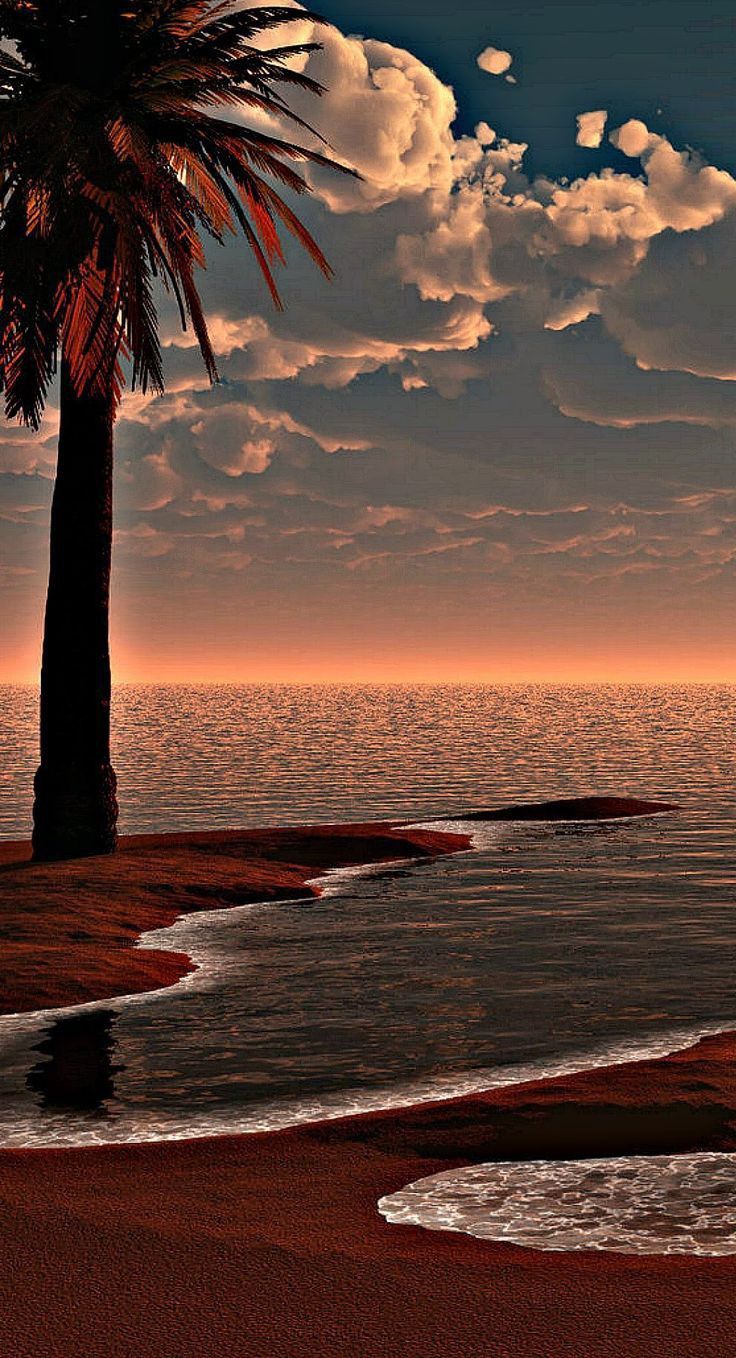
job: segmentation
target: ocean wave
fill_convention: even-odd
[[[268,1132],[304,1124],[426,1104],[632,1062],[660,1058],[695,1045],[701,1039],[736,1027],[735,1020],[674,1026],[653,1035],[642,1034],[586,1045],[558,1057],[427,1074],[392,1082],[232,1106],[174,1106],[152,1109],[138,1103],[120,1104],[113,1099],[94,1116],[71,1110],[39,1109],[25,1085],[28,1071],[38,1060],[39,1040],[52,1024],[82,1015],[113,1011],[117,1017],[169,1003],[179,992],[220,988],[231,976],[242,976],[243,955],[230,950],[225,927],[274,905],[269,901],[183,916],[169,927],[142,935],[137,946],[187,953],[196,968],[168,989],[0,1018],[0,1148],[44,1148],[160,1141]],[[393,865],[384,863],[331,870],[313,881],[322,895],[339,895],[351,880],[385,874]],[[473,850],[491,847],[506,830],[502,826],[434,821],[431,828],[472,834]],[[407,871],[407,861],[402,859],[395,870]]]
[[[475,1165],[421,1179],[378,1201],[379,1212],[390,1222],[418,1226],[433,1230],[460,1232],[482,1239],[553,1251],[596,1250],[634,1254],[727,1256],[736,1253],[736,1153],[701,1152],[681,1155],[635,1156],[567,1161],[535,1161]]]
[[[150,1109],[133,1105],[116,1105],[114,1100],[102,1112],[93,1116],[78,1112],[42,1110],[24,1092],[25,1078],[51,1014],[56,1020],[104,1010],[110,1006],[96,1003],[60,1010],[23,1015],[0,1021],[0,1149],[46,1148],[161,1141],[270,1132],[307,1124],[434,1103],[633,1062],[661,1058],[694,1046],[698,1041],[736,1026],[721,1024],[669,1031],[647,1041],[632,1038],[558,1059],[431,1075],[379,1087],[345,1089],[297,1099],[282,1098],[245,1106]],[[124,1001],[125,1006],[138,1006],[144,997],[133,995]],[[116,1001],[118,1014],[124,1006]]]

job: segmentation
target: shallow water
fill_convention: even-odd
[[[710,1152],[672,1156],[644,1156],[562,1162],[543,1161],[479,1165],[422,1179],[379,1202],[379,1210],[392,1223],[416,1225],[539,1249],[564,1251],[590,1249],[637,1254],[692,1254],[716,1256],[736,1254],[736,1154]]]
[[[189,951],[201,969],[169,991],[65,1011],[0,1020],[0,1145],[82,1144],[253,1130],[496,1085],[687,1045],[700,1033],[736,1025],[733,974],[736,819],[733,808],[736,689],[424,689],[402,690],[128,690],[118,694],[118,758],[129,829],[438,814],[448,809],[594,792],[680,799],[679,813],[609,824],[473,826],[481,838],[474,852],[428,862],[336,875],[320,900],[276,903],[188,918],[146,942]],[[19,705],[8,722],[6,704],[5,747],[15,749],[2,825],[18,834],[23,741]],[[171,713],[164,737],[154,736],[154,713]]]
[[[686,813],[602,825],[495,825],[476,829],[478,848],[449,858],[331,875],[322,898],[238,908],[189,918],[142,941],[189,952],[201,969],[168,990],[74,1010],[0,1020],[0,1144],[65,1144],[250,1130],[496,1084],[607,1059],[614,1052],[672,1050],[694,1033],[733,1022],[730,875],[719,889],[713,862],[695,870],[690,852],[693,828]]]

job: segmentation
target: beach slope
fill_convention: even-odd
[[[651,1358],[727,1358],[736,1353],[736,1259],[544,1253],[387,1223],[376,1210],[377,1200],[416,1179],[474,1161],[736,1148],[736,1039],[723,1034],[677,1055],[462,1098],[254,1136],[77,1150],[0,1152],[0,1358],[186,1358],[197,1353],[219,1358]],[[132,949],[139,930],[162,925],[183,911],[306,892],[306,881],[327,867],[448,851],[465,843],[450,836],[378,825],[124,840],[119,857],[42,867],[28,866],[22,846],[3,846],[0,856],[0,915],[6,1010],[69,1002],[174,981],[188,966],[187,959]],[[13,979],[13,958],[20,963],[21,982]]]

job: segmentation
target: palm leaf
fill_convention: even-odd
[[[322,85],[292,63],[316,51],[319,43],[278,42],[276,30],[301,21],[322,22],[313,12],[280,5],[243,7],[238,0],[42,0],[0,0],[0,170],[0,383],[8,415],[37,426],[61,354],[78,392],[110,390],[117,401],[124,385],[121,360],[129,359],[132,385],[161,391],[163,378],[155,288],[174,293],[183,326],[192,326],[210,380],[217,381],[217,366],[196,281],[197,271],[205,266],[204,238],[220,241],[240,230],[278,308],[282,306],[274,270],[285,262],[281,231],[293,237],[327,277],[332,271],[319,246],[282,195],[309,193],[304,167],[317,166],[353,173],[320,148],[318,135],[289,104],[288,91],[298,89],[320,96]],[[244,124],[226,115],[235,107],[269,115],[308,134],[304,145]],[[262,42],[272,32],[276,41],[271,49]]]

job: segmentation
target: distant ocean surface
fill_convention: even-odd
[[[736,687],[364,686],[181,686],[119,686],[114,693],[113,752],[119,783],[123,833],[441,814],[512,800],[594,793],[621,793],[686,800],[695,805],[729,805],[736,774]],[[0,838],[29,834],[32,778],[37,762],[37,692],[31,687],[0,686]]]
[[[478,834],[475,850],[438,860],[335,875],[320,900],[271,903],[187,918],[145,942],[188,952],[201,968],[169,990],[67,1011],[0,1019],[0,1146],[58,1145],[251,1131],[362,1109],[399,1104],[682,1047],[703,1032],[735,1027],[734,958],[736,927],[736,687],[331,687],[121,688],[115,694],[115,750],[125,831],[140,831],[375,818],[450,818],[475,807],[590,793],[636,795],[682,803],[678,813],[606,824],[500,824],[470,827]],[[493,1172],[490,1179],[422,1184],[383,1205],[390,1218],[476,1231],[482,1199],[522,1243],[559,1239],[550,1225],[561,1185],[553,1174],[527,1188]],[[27,834],[35,753],[35,696],[29,689],[0,689],[0,828],[5,837]],[[677,1190],[686,1205],[696,1175],[701,1196],[655,1248],[729,1252],[736,1247],[736,1216],[724,1216],[722,1195],[736,1164],[696,1159]],[[610,1183],[585,1180],[559,1249],[597,1229],[597,1247],[651,1248],[630,1224],[630,1166],[624,1164],[605,1224],[589,1191],[609,1193]],[[662,1167],[641,1165],[637,1188],[659,1212]],[[79,1088],[59,1088],[62,1072],[77,1068],[81,1051],[93,1076]]]

